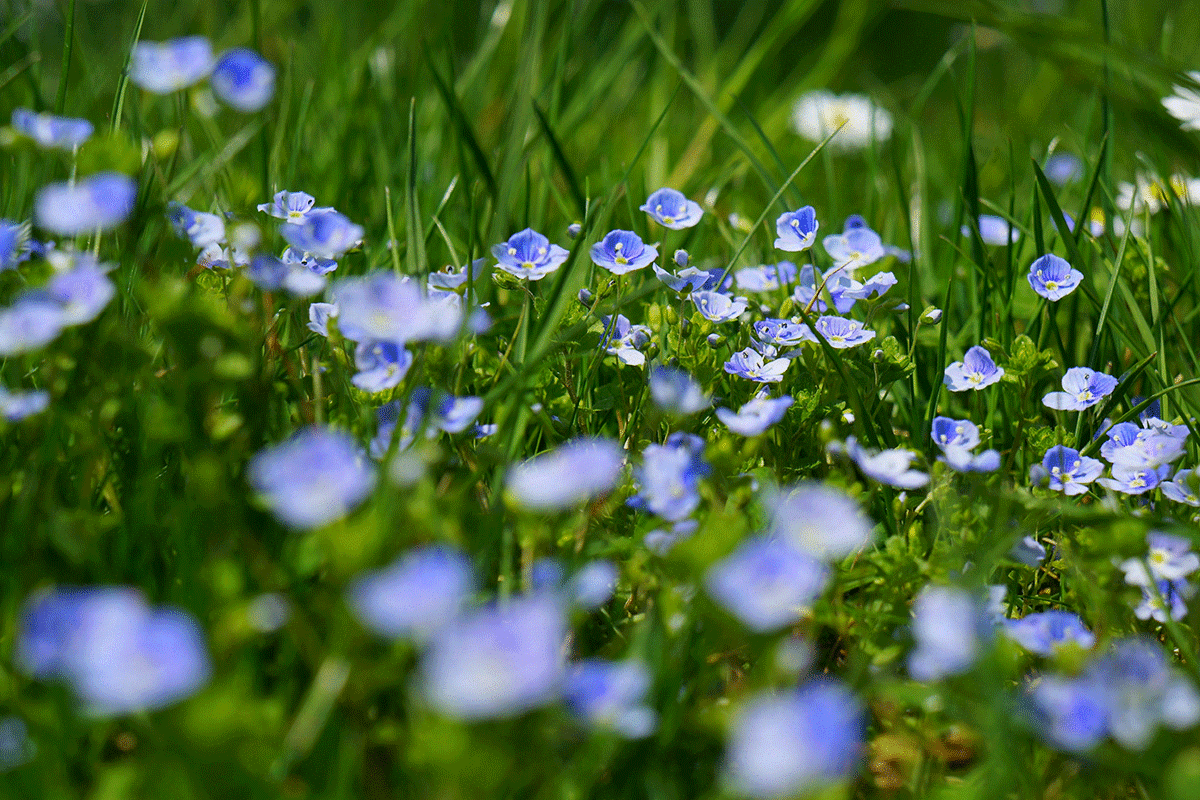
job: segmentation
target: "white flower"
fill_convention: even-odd
[[[1163,105],[1170,114],[1181,122],[1181,129],[1186,130],[1200,130],[1200,94],[1192,89],[1174,85],[1174,94],[1162,100]],[[1200,82],[1200,72],[1191,72],[1187,74],[1193,81]]]
[[[834,149],[844,151],[854,151],[866,148],[873,138],[880,143],[890,139],[893,125],[891,114],[864,95],[852,94],[838,96],[826,91],[813,91],[802,96],[793,109],[792,124],[797,133],[810,141],[819,142],[844,125],[828,145]]]

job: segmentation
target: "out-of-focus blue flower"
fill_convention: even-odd
[[[827,236],[823,239],[823,245],[826,251],[833,260],[835,269],[844,271],[851,274],[856,270],[877,261],[886,255],[880,236],[868,227],[847,229],[844,233]]]
[[[1057,153],[1052,155],[1047,159],[1044,172],[1047,178],[1057,186],[1061,186],[1079,179],[1083,176],[1083,163],[1077,156],[1067,153]]]
[[[29,225],[25,223],[18,223],[4,219],[0,219],[0,272],[11,269],[15,269],[17,265],[28,258],[29,248]]]
[[[357,372],[352,378],[353,385],[365,392],[374,393],[385,391],[399,385],[413,362],[413,356],[407,348],[394,342],[362,341],[356,347],[354,356]]]
[[[972,422],[968,420],[958,420],[942,416],[938,416],[933,419],[932,430],[932,437],[936,445],[943,449],[953,446],[965,448],[969,450],[973,449],[980,444],[981,439],[978,427]]]
[[[280,258],[282,263],[291,267],[302,267],[316,275],[323,277],[336,270],[338,265],[336,260],[318,257],[310,253],[302,253],[291,247],[286,247]]]
[[[734,722],[727,748],[726,769],[729,782],[738,793],[755,798],[776,798],[807,794],[853,776],[861,757],[866,726],[863,708],[853,694],[838,681],[821,679],[810,682],[791,692],[759,694],[747,703]]]
[[[1183,579],[1200,568],[1200,557],[1190,550],[1191,544],[1188,539],[1153,531],[1147,535],[1148,553],[1144,560],[1139,558],[1126,559],[1121,565],[1127,583],[1143,587],[1149,587],[1152,581],[1177,581]],[[1150,572],[1146,572],[1146,564],[1149,564]]]
[[[181,238],[188,239],[195,248],[202,249],[210,245],[224,243],[226,234],[224,220],[219,215],[203,212],[198,212],[176,201],[172,201],[167,204],[167,216],[176,234]]]
[[[903,489],[915,489],[926,485],[929,481],[929,475],[910,467],[917,455],[900,447],[877,452],[861,446],[854,436],[847,438],[844,444],[844,450],[846,454],[866,476],[880,483]]]
[[[0,775],[32,760],[36,754],[36,748],[33,742],[29,739],[27,727],[23,719],[16,716],[8,716],[0,719]]]
[[[827,342],[833,349],[846,349],[864,344],[874,339],[876,335],[874,331],[866,329],[860,321],[830,315],[819,317],[814,324],[815,329]],[[801,338],[817,344],[818,339],[807,325],[801,325]]]
[[[443,546],[431,545],[410,551],[388,566],[363,574],[353,581],[347,591],[347,602],[364,624],[378,634],[392,638],[406,638],[425,641],[454,619],[465,606],[475,589],[475,582],[470,563],[466,556],[458,550]]]
[[[1081,753],[1092,749],[1104,739],[1108,731],[1108,698],[1104,687],[1090,675],[1073,678],[1050,675],[1038,679],[1032,686],[1029,696],[1035,711],[1037,727],[1052,744],[1068,752]]]
[[[314,211],[315,198],[305,192],[290,192],[283,189],[274,195],[273,202],[257,205],[259,211],[292,224],[300,224],[304,222],[310,212]]]
[[[283,238],[291,245],[299,250],[322,258],[337,259],[347,251],[361,244],[364,232],[362,227],[351,222],[348,218],[331,208],[311,210],[299,223],[281,225],[280,232]]]
[[[793,486],[784,486],[766,502],[771,533],[795,549],[820,559],[837,560],[858,552],[869,543],[872,537],[873,523],[862,510],[858,502],[839,489],[813,482],[802,482]]]
[[[572,576],[568,586],[568,592],[574,605],[585,610],[593,610],[605,604],[612,598],[619,575],[618,568],[609,560],[596,560],[588,563]]]
[[[565,572],[561,563],[557,559],[546,557],[536,559],[530,570],[530,583],[533,592],[556,591],[560,589],[565,577]]]
[[[686,198],[681,192],[670,188],[663,188],[654,192],[640,208],[660,224],[669,229],[678,230],[692,227],[700,221],[703,211],[699,204]]]
[[[693,291],[690,297],[700,314],[705,318],[713,322],[720,323],[735,319],[745,312],[748,306],[747,301],[743,298],[730,296],[717,291],[703,290]]]
[[[563,644],[568,631],[564,611],[552,595],[536,594],[510,600],[507,604],[484,608],[459,617],[435,634],[421,664],[421,686],[424,697],[434,708],[448,715],[468,720],[509,717],[553,701],[560,693],[564,677]]]
[[[1164,496],[1173,501],[1195,507],[1200,507],[1200,475],[1189,469],[1179,469],[1170,480],[1161,482],[1159,486]]]
[[[462,318],[461,309],[426,296],[417,282],[408,276],[399,276],[391,272],[379,271],[363,276],[339,280],[331,286],[330,301],[338,307],[338,327],[344,337],[352,341],[386,341],[400,343],[416,341],[448,341],[458,332]]]
[[[246,270],[247,277],[262,290],[269,292],[283,290],[296,297],[309,297],[317,294],[325,288],[327,279],[300,263],[288,263],[269,254],[257,254],[251,261]]]
[[[338,309],[336,305],[329,303],[311,303],[309,307],[309,322],[307,326],[309,329],[325,337],[328,337],[328,324],[331,319],[336,319],[338,315]]]
[[[760,632],[771,632],[796,622],[824,591],[830,576],[828,567],[810,555],[797,550],[781,539],[767,536],[759,536],[743,542],[734,552],[711,567],[705,578],[706,589],[712,598],[750,629]]]
[[[1036,465],[1031,470],[1031,475],[1037,483],[1044,479],[1048,481],[1048,488],[1055,491],[1061,491],[1070,496],[1082,494],[1088,490],[1086,485],[1095,481],[1104,471],[1103,465],[1099,460],[1083,456],[1076,450],[1062,445],[1057,445],[1047,450],[1040,465]]]
[[[980,237],[985,244],[996,246],[1001,246],[1018,241],[1021,233],[1003,218],[998,216],[985,214],[978,217],[978,225]],[[961,230],[964,237],[969,237],[973,234],[970,226],[964,225]]]
[[[638,661],[613,662],[589,658],[572,665],[566,677],[564,695],[567,705],[591,726],[612,730],[625,738],[637,739],[646,737],[652,733],[657,723],[657,714],[643,703],[651,684],[651,675],[645,665]]]
[[[1164,624],[1168,619],[1179,620],[1186,616],[1187,610],[1186,600],[1194,594],[1194,590],[1186,581],[1180,580],[1174,581],[1160,580],[1157,586],[1157,594],[1146,588],[1142,588],[1143,600],[1135,609],[1135,616],[1142,621],[1152,619]]]
[[[699,523],[693,519],[683,519],[672,524],[669,529],[656,529],[646,533],[642,541],[648,550],[663,557],[679,542],[690,537],[698,529]]]
[[[639,236],[634,231],[614,230],[607,234],[602,241],[592,246],[590,253],[593,262],[598,266],[616,275],[621,275],[643,268],[657,259],[658,253],[656,246],[644,244]]]
[[[819,227],[814,208],[810,206],[805,206],[797,211],[784,213],[778,217],[776,224],[777,238],[774,244],[776,249],[791,252],[799,252],[809,249],[815,241],[815,236]]]
[[[1099,478],[1097,483],[1112,491],[1132,495],[1140,495],[1153,490],[1166,478],[1170,475],[1171,469],[1167,464],[1156,468],[1144,467],[1133,467],[1122,465],[1113,465],[1112,470],[1112,478]]]
[[[463,432],[471,425],[485,407],[483,398],[472,396],[459,397],[447,395],[438,403],[436,423],[438,428],[446,433],[455,434]]]
[[[365,454],[349,435],[329,428],[310,427],[300,431],[284,442],[259,452],[249,464],[248,481],[275,516],[288,527],[304,530],[313,529],[344,517],[367,498],[374,488],[376,475]]]
[[[1084,277],[1082,272],[1073,268],[1066,260],[1052,254],[1046,254],[1036,260],[1031,264],[1027,279],[1036,293],[1050,301],[1055,302],[1070,294],[1080,285]]]
[[[16,423],[28,417],[41,413],[48,407],[50,399],[49,393],[43,390],[10,392],[0,385],[0,417],[11,423]]]
[[[30,674],[39,679],[59,678],[68,682],[90,714],[116,715],[160,708],[190,696],[207,682],[211,669],[202,631],[191,617],[175,607],[149,608],[138,591],[124,587],[90,587],[53,590],[30,598],[25,607],[17,640],[17,662]]]
[[[96,174],[79,180],[73,185],[66,183],[53,183],[40,188],[35,199],[35,221],[39,227],[54,234],[69,236],[108,230],[117,226],[129,216],[133,209],[137,189],[135,181],[126,175],[111,172]]]
[[[546,237],[528,228],[510,237],[506,243],[494,245],[491,252],[498,261],[499,268],[517,277],[532,280],[540,280],[557,270],[568,258],[569,252],[557,245],[551,244]]]
[[[746,437],[758,436],[783,419],[787,410],[793,403],[793,399],[787,395],[776,398],[757,396],[742,406],[736,413],[729,408],[717,408],[716,413],[719,420],[733,432]]]
[[[681,520],[688,516],[699,506],[700,500],[698,489],[699,480],[709,473],[709,467],[703,458],[704,443],[697,437],[675,432],[664,445],[650,444],[643,449],[643,465],[634,468],[634,479],[638,492],[627,500],[628,506],[647,511],[672,522]]]
[[[661,268],[656,264],[651,264],[652,268],[658,278],[664,283],[677,292],[688,293],[695,291],[716,289],[725,270],[718,267],[704,270],[694,267],[684,267],[676,274],[669,273]],[[726,285],[731,281],[727,278]]]
[[[1097,404],[1117,387],[1118,379],[1112,376],[1098,372],[1086,367],[1075,367],[1068,369],[1062,381],[1064,391],[1047,393],[1042,402],[1051,409],[1077,411],[1085,409]]]
[[[797,276],[797,269],[794,263],[787,261],[781,261],[774,265],[761,265],[740,269],[733,275],[738,289],[749,292],[763,292],[776,291],[783,283],[795,283]]]
[[[0,357],[16,355],[38,349],[57,338],[66,324],[62,304],[43,293],[29,293],[18,297],[10,307],[0,309]]]
[[[1032,536],[1027,535],[1015,544],[1009,552],[1009,557],[1018,562],[1027,566],[1036,567],[1046,559],[1047,551],[1045,547]]]
[[[687,251],[682,249],[677,249],[673,256],[674,263],[679,267],[686,268],[689,262],[690,257]]]
[[[36,113],[26,108],[17,108],[12,111],[11,124],[14,129],[34,140],[40,147],[72,151],[76,149],[92,136],[95,127],[86,119],[63,117],[45,113]]]
[[[214,94],[225,103],[244,113],[256,112],[268,104],[275,93],[276,70],[274,66],[255,51],[244,48],[236,48],[225,52],[217,61],[213,69],[210,81]]]
[[[429,292],[446,292],[457,293],[477,280],[486,264],[486,258],[479,258],[470,263],[456,269],[449,265],[440,270],[432,272],[427,276],[427,288]]]
[[[763,357],[757,350],[748,347],[732,355],[729,361],[725,362],[724,369],[727,373],[752,381],[764,383],[776,383],[782,381],[784,373],[792,361],[787,358],[778,358],[765,362]]]
[[[916,647],[908,656],[908,669],[912,677],[920,681],[935,681],[967,671],[982,653],[990,638],[990,626],[978,600],[972,593],[960,588],[944,586],[927,586],[913,603],[913,631]]]
[[[624,452],[617,442],[607,439],[584,439],[572,440],[512,468],[508,474],[507,485],[508,491],[518,506],[535,511],[555,511],[566,510],[609,492],[620,478],[624,460]]]
[[[213,49],[209,40],[201,36],[191,36],[160,42],[140,41],[134,45],[129,66],[129,78],[136,86],[155,94],[168,94],[188,87],[202,80],[212,72],[214,65]]]
[[[1005,370],[995,364],[987,350],[977,345],[969,349],[961,362],[955,362],[946,367],[944,375],[944,383],[950,391],[957,392],[982,389],[997,382],[1003,377]]]
[[[61,304],[61,322],[64,327],[86,324],[97,317],[116,295],[116,288],[104,268],[89,257],[80,259],[71,270],[53,275],[46,286],[47,295]]]
[[[1048,611],[1028,614],[1022,618],[1005,620],[1003,626],[1005,633],[1029,652],[1045,656],[1052,656],[1057,648],[1073,643],[1086,650],[1095,645],[1095,636],[1085,626],[1077,614],[1061,610]]]
[[[1001,460],[998,450],[989,449],[977,454],[966,448],[952,445],[943,448],[943,454],[938,460],[944,462],[952,469],[958,472],[992,472],[1000,468]]]
[[[711,399],[687,372],[669,367],[657,366],[651,370],[649,380],[650,392],[655,405],[665,412],[678,416],[687,416],[709,408],[711,404]]]
[[[468,428],[484,407],[482,398],[468,397],[441,396],[436,405],[432,404],[433,392],[427,387],[417,387],[412,391],[405,409],[405,418],[398,434],[398,449],[402,451],[410,446],[416,434],[423,429],[427,438],[434,439],[440,431],[453,434],[460,433]],[[382,459],[389,449],[398,424],[401,404],[398,400],[377,408],[377,434],[371,443],[370,452],[373,458]]]

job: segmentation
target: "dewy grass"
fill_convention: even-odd
[[[1193,797],[1200,740],[1195,584],[1200,578],[1200,289],[1195,261],[1200,180],[1193,3],[1079,4],[1056,14],[1009,3],[635,3],[255,3],[245,5],[17,4],[0,24],[0,793],[2,797],[606,798]]]

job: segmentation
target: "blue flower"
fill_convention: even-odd
[[[1161,623],[1166,623],[1168,619],[1177,620],[1184,618],[1187,612],[1186,600],[1193,596],[1194,590],[1185,580],[1173,581],[1161,580],[1157,586],[1157,594],[1145,588],[1142,589],[1143,599],[1134,612],[1137,618],[1144,621],[1152,618]]]
[[[717,291],[703,290],[693,291],[690,297],[700,314],[705,318],[716,323],[726,322],[735,319],[745,312],[748,306],[747,301],[743,298],[735,298]]]
[[[1120,567],[1125,574],[1126,583],[1143,587],[1149,587],[1152,581],[1177,581],[1186,577],[1200,568],[1200,558],[1190,550],[1191,542],[1187,539],[1154,531],[1147,534],[1148,552],[1146,558],[1131,558],[1121,563]],[[1148,563],[1150,572],[1145,571]]]
[[[757,338],[764,343],[779,346],[789,346],[798,344],[803,341],[811,341],[811,333],[806,326],[790,320],[770,318],[753,323],[753,330]]]
[[[793,399],[787,395],[776,398],[756,396],[741,407],[736,413],[729,408],[717,408],[716,413],[719,420],[733,432],[746,437],[758,436],[783,419],[787,410],[793,403]]]
[[[567,675],[564,688],[564,697],[568,706],[591,726],[609,729],[626,738],[637,739],[646,737],[652,733],[657,723],[657,714],[643,703],[651,684],[651,676],[645,665],[639,661],[614,662],[588,658],[573,665]]]
[[[25,607],[17,640],[17,662],[37,679],[59,678],[69,683],[89,713],[108,716],[162,708],[192,695],[208,681],[211,668],[202,631],[189,615],[172,607],[150,608],[138,591],[124,587],[91,587],[55,590],[30,598]]]
[[[116,287],[107,275],[107,270],[89,257],[79,259],[73,269],[53,275],[46,287],[46,294],[61,304],[61,322],[64,327],[85,324],[95,319],[116,295]]]
[[[943,586],[927,586],[913,603],[913,631],[916,647],[908,656],[908,669],[913,678],[927,682],[962,673],[970,669],[981,654],[989,639],[989,624],[977,598],[967,590]]]
[[[709,408],[711,404],[711,399],[688,373],[681,370],[661,366],[657,366],[651,370],[649,381],[651,396],[656,406],[667,413],[679,416],[687,416]]]
[[[953,446],[962,447],[970,450],[977,446],[981,441],[978,427],[972,422],[968,420],[957,420],[942,416],[934,417],[932,428],[932,436],[935,444],[942,449]]]
[[[677,249],[673,256],[673,260],[676,265],[682,268],[687,268],[690,258],[690,257],[687,251],[682,249]]]
[[[874,339],[876,335],[874,331],[865,329],[862,323],[854,320],[836,316],[820,316],[814,324],[814,328],[827,342],[833,349],[846,349],[864,344]],[[801,336],[808,341],[816,343],[818,339],[807,325],[802,325]]]
[[[1046,559],[1047,551],[1045,547],[1032,536],[1026,535],[1009,550],[1009,557],[1022,564],[1032,567],[1037,567]]]
[[[814,208],[810,206],[805,206],[797,211],[784,213],[778,217],[776,224],[777,236],[774,245],[776,249],[792,252],[797,252],[809,249],[815,241],[815,236],[819,227]]]
[[[309,194],[302,192],[279,191],[274,195],[273,202],[257,205],[258,210],[271,216],[293,224],[302,224],[313,210],[315,199]]]
[[[167,204],[167,216],[175,232],[179,237],[188,239],[195,248],[202,249],[210,245],[224,243],[226,234],[224,221],[220,215],[198,212],[178,202],[172,201]]]
[[[325,287],[326,279],[301,263],[288,263],[271,255],[259,254],[254,257],[246,270],[247,277],[262,290],[267,292],[282,290],[295,297],[308,297],[320,293]]]
[[[872,296],[881,296],[898,282],[892,272],[879,272],[862,283],[842,274],[834,275],[832,280],[828,283],[830,294],[839,313],[846,313],[854,306],[856,301],[868,299]]]
[[[616,566],[610,561],[601,559],[589,562],[572,576],[568,589],[573,604],[580,609],[591,611],[607,603],[613,596],[619,572]]]
[[[1073,643],[1086,650],[1091,648],[1095,643],[1095,636],[1085,626],[1077,614],[1060,610],[1048,611],[1028,614],[1020,619],[1004,619],[1003,628],[1004,632],[1029,652],[1044,656],[1052,656],[1057,648]]]
[[[834,262],[835,269],[851,273],[861,267],[874,263],[886,255],[880,236],[870,228],[862,227],[849,229],[843,233],[828,236],[823,239],[823,246]]]
[[[1108,731],[1108,696],[1104,686],[1090,675],[1073,678],[1050,675],[1041,678],[1031,687],[1030,696],[1037,718],[1037,728],[1054,746],[1069,752],[1080,753],[1090,751],[1104,739]]]
[[[730,783],[738,793],[755,798],[778,798],[810,794],[829,785],[852,778],[860,760],[866,729],[864,709],[852,693],[838,681],[819,678],[789,692],[758,694],[743,707],[735,720],[727,748],[726,769]]]
[[[7,772],[31,761],[36,755],[36,745],[30,740],[26,723],[22,718],[12,715],[0,718],[0,774]]]
[[[668,529],[656,529],[646,533],[643,538],[643,542],[647,549],[660,556],[664,556],[679,542],[690,537],[698,529],[699,523],[693,519],[685,519],[673,523]]]
[[[1084,277],[1082,272],[1073,268],[1066,260],[1052,254],[1046,254],[1034,261],[1027,276],[1029,283],[1036,293],[1050,301],[1055,302],[1070,294],[1079,286]]]
[[[486,263],[486,259],[480,258],[471,263],[456,269],[448,264],[440,270],[429,273],[427,277],[427,288],[430,293],[437,291],[455,293],[472,283],[479,277]]]
[[[325,337],[329,337],[328,328],[328,324],[331,319],[336,319],[338,315],[338,309],[336,305],[329,303],[311,303],[309,307],[309,322],[307,328]]]
[[[136,182],[126,175],[108,172],[96,174],[80,180],[73,185],[66,183],[53,183],[40,188],[35,199],[35,221],[40,228],[58,235],[71,236],[108,230],[122,223],[132,212],[137,191]]]
[[[301,266],[310,272],[318,276],[325,276],[337,269],[338,264],[336,260],[318,257],[310,253],[303,253],[291,247],[286,247],[280,258],[282,263],[289,266]]]
[[[11,307],[0,308],[0,357],[17,355],[41,348],[58,337],[66,323],[64,317],[62,304],[42,293],[30,293],[18,297]]]
[[[792,361],[786,358],[778,358],[767,362],[759,352],[749,347],[732,355],[729,361],[725,362],[724,369],[727,373],[752,381],[764,383],[776,383],[782,381],[784,373]]]
[[[374,393],[385,391],[399,385],[413,362],[413,357],[410,351],[402,345],[393,342],[375,341],[361,341],[356,347],[354,356],[357,372],[352,378],[353,385],[365,392]]]
[[[1084,165],[1079,157],[1069,153],[1056,153],[1047,159],[1044,172],[1048,179],[1056,185],[1061,186],[1079,179],[1084,175]]]
[[[511,468],[507,480],[508,491],[517,506],[534,511],[559,511],[569,509],[611,491],[620,478],[624,462],[624,452],[617,442],[607,439],[584,439],[569,440],[554,450],[542,454]]]
[[[1003,377],[1005,370],[997,366],[986,349],[977,345],[969,349],[961,362],[955,362],[946,367],[944,375],[944,384],[953,392],[982,389],[997,382]]]
[[[343,336],[352,341],[385,341],[400,344],[415,341],[449,341],[457,334],[462,321],[462,309],[425,295],[418,283],[410,277],[382,271],[335,282],[331,287],[330,300],[338,309],[338,327]]]
[[[652,193],[640,209],[648,214],[661,225],[669,229],[678,230],[692,227],[700,221],[703,212],[699,204],[686,198],[681,192],[668,188],[663,188]]]
[[[557,270],[568,258],[570,252],[556,245],[551,244],[546,237],[528,228],[510,237],[506,243],[494,245],[491,252],[498,261],[498,267],[516,277],[532,280],[540,280]]]
[[[996,246],[1002,246],[1010,243],[1014,243],[1020,238],[1020,232],[1014,228],[1002,217],[984,214],[979,216],[978,225],[980,237],[985,244]],[[961,230],[963,236],[968,237],[972,235],[970,227],[964,225]]]
[[[1099,460],[1079,455],[1078,451],[1062,445],[1058,445],[1048,449],[1043,458],[1037,478],[1047,477],[1049,489],[1056,491],[1061,491],[1069,497],[1087,492],[1087,485],[1093,482],[1103,473],[1104,467]]]
[[[1043,403],[1051,409],[1078,411],[1091,407],[1113,392],[1118,383],[1118,378],[1098,372],[1086,367],[1075,367],[1068,369],[1062,381],[1063,392],[1051,392],[1044,396]]]
[[[738,289],[751,292],[766,292],[778,290],[782,283],[790,283],[795,282],[797,275],[797,269],[794,263],[787,261],[782,261],[775,265],[762,265],[740,269],[734,275]]]
[[[15,269],[17,265],[28,258],[29,250],[29,225],[25,223],[18,223],[0,218],[0,272],[11,269]]]
[[[766,504],[770,533],[799,551],[823,560],[837,560],[861,551],[872,539],[873,523],[856,500],[841,490],[815,482],[802,482],[793,486],[786,486],[769,498]]]
[[[999,451],[993,449],[989,449],[977,454],[966,448],[955,446],[943,447],[943,455],[938,460],[944,462],[952,469],[958,472],[992,472],[1000,468],[1001,462]]]
[[[1200,476],[1190,469],[1180,469],[1174,475],[1170,481],[1163,481],[1159,486],[1164,496],[1171,500],[1194,507],[1200,507]]]
[[[724,272],[722,268],[718,267],[704,270],[694,267],[685,267],[676,274],[668,273],[656,264],[651,264],[652,268],[658,278],[664,283],[677,292],[686,293],[699,290],[711,290],[716,288]],[[731,279],[727,279],[726,285],[729,285]]]
[[[41,147],[74,151],[93,135],[94,128],[90,120],[57,116],[47,113],[36,113],[26,108],[17,108],[12,112],[11,123],[14,129],[32,139]]]
[[[434,634],[420,667],[422,694],[434,708],[453,717],[469,720],[510,717],[553,701],[560,693],[564,678],[563,647],[568,631],[564,611],[554,597],[543,593],[510,600],[507,604],[484,608],[459,617]]]
[[[1175,461],[1184,454],[1186,446],[1186,430],[1180,435],[1162,428],[1153,426],[1141,429],[1131,423],[1121,423],[1106,430],[1109,438],[1101,447],[1101,455],[1116,466],[1135,468],[1154,468]]]
[[[136,86],[155,94],[168,94],[188,87],[202,80],[213,71],[214,58],[210,40],[201,36],[191,36],[160,42],[141,41],[134,45],[129,66],[129,78]]]
[[[475,582],[469,559],[459,551],[445,546],[429,545],[410,551],[388,566],[357,577],[347,589],[347,602],[361,621],[376,633],[391,638],[408,638],[423,642],[453,620],[466,605],[475,589]]]
[[[1132,495],[1140,495],[1153,490],[1166,478],[1170,475],[1171,469],[1167,464],[1156,468],[1113,465],[1111,478],[1101,478],[1096,482],[1112,491]]]
[[[605,332],[600,343],[606,353],[614,355],[623,363],[634,366],[642,366],[645,362],[645,356],[639,349],[649,344],[651,331],[648,326],[631,324],[625,316],[618,314],[614,323],[612,316],[604,316],[601,321]]]
[[[349,250],[361,244],[364,232],[362,227],[351,222],[348,218],[331,208],[311,210],[299,224],[282,224],[280,231],[283,238],[290,244],[300,250],[322,258],[336,259]]]
[[[664,445],[650,444],[643,449],[643,465],[634,468],[634,479],[638,492],[626,501],[628,506],[647,511],[672,522],[679,521],[690,515],[700,505],[699,480],[709,473],[709,467],[703,458],[704,443],[699,437],[678,433],[670,435]]]
[[[917,456],[910,451],[899,448],[890,449],[877,452],[860,446],[855,437],[847,437],[844,446],[845,452],[866,476],[878,482],[901,489],[915,489],[926,485],[929,481],[928,474],[912,469],[911,465]]]
[[[275,516],[288,527],[303,530],[315,529],[346,516],[369,496],[375,485],[375,472],[362,451],[349,435],[329,428],[310,427],[300,431],[284,442],[261,451],[253,458],[248,469],[248,481]]]
[[[607,234],[602,241],[593,245],[590,252],[592,260],[596,265],[616,275],[621,275],[644,268],[656,259],[658,255],[657,248],[653,245],[646,245],[635,232],[621,230],[614,230]]]
[[[43,390],[10,392],[0,385],[0,417],[11,423],[16,423],[28,417],[41,413],[48,407],[50,399],[49,393]]]
[[[759,536],[743,542],[734,552],[711,567],[705,578],[706,589],[712,598],[750,629],[763,633],[774,631],[797,622],[805,611],[821,596],[831,576],[827,566],[808,554],[798,551],[779,538]]]
[[[217,61],[213,69],[210,81],[214,94],[222,101],[240,111],[247,113],[255,112],[266,106],[272,98],[275,90],[276,68],[255,51],[244,48],[236,48],[225,52]]]

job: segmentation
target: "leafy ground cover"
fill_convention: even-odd
[[[1200,516],[1196,138],[1200,120],[1193,3],[812,2],[316,4],[247,3],[8,5],[0,36],[0,428],[0,787],[8,797],[1195,797],[1200,780],[1195,579]]]

